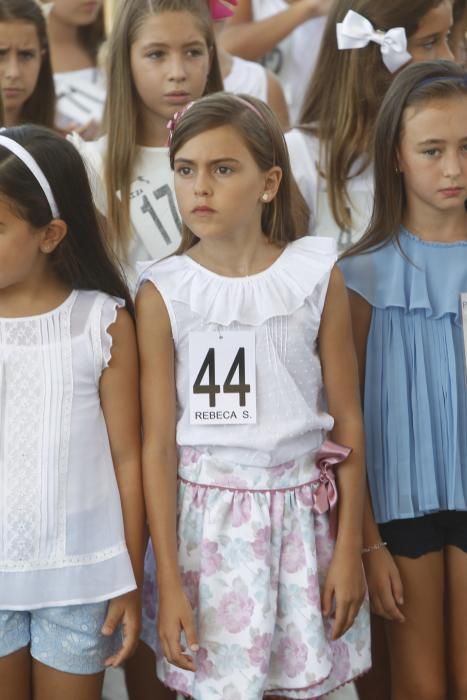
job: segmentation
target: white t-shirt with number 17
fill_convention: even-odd
[[[180,242],[181,222],[175,198],[173,182],[173,173],[170,167],[168,147],[138,147],[135,164],[132,175],[130,195],[130,216],[133,234],[126,261],[123,261],[130,285],[134,288],[136,281],[136,261],[158,260],[175,252]],[[106,136],[94,142],[85,142],[74,133],[69,139],[80,152],[86,164],[96,206],[105,216],[107,209],[105,187],[103,174],[105,153],[107,145]]]

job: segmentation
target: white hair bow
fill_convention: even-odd
[[[407,39],[405,29],[401,27],[391,29],[386,32],[376,30],[368,19],[356,12],[349,10],[343,21],[336,26],[338,48],[341,50],[366,47],[370,41],[379,44],[383,62],[392,74],[412,59],[412,55],[407,51]]]

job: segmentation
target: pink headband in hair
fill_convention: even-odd
[[[210,10],[213,21],[222,20],[227,18],[233,16],[234,10],[226,6],[226,3],[234,7],[238,4],[238,0],[209,0]]]
[[[183,109],[175,113],[171,119],[167,122],[167,128],[169,131],[168,144],[169,148],[172,142],[175,130],[180,120],[183,116],[192,106],[196,102],[192,101],[186,105]],[[255,113],[266,126],[266,124],[264,117],[261,113],[252,103],[238,95],[232,94],[229,95]]]

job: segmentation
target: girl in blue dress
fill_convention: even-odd
[[[364,392],[369,494],[364,530],[364,560],[374,612],[385,618],[390,650],[392,693],[393,699],[467,698],[467,396],[466,392],[467,286],[467,80],[462,68],[446,61],[415,64],[401,71],[389,90],[378,117],[375,141],[375,200],[372,218],[366,234],[343,258],[341,265],[350,294],[355,339]]]

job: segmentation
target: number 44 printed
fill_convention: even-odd
[[[256,424],[256,382],[255,337],[254,331],[221,331],[220,333],[212,332],[195,332],[190,334],[189,343],[190,389],[190,423],[200,425],[231,424]]]

